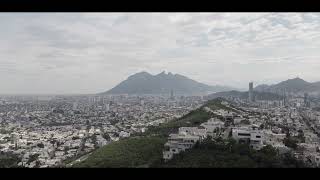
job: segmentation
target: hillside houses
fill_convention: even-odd
[[[167,143],[165,143],[165,149],[163,153],[163,157],[165,161],[168,160],[172,159],[174,154],[178,154],[181,152],[191,148],[199,141],[201,140],[201,137],[198,135],[194,135],[188,134],[184,131],[185,132],[180,132],[177,134],[170,134],[169,138]]]
[[[263,140],[264,135],[263,135],[262,131],[259,130],[254,126],[251,127],[240,127],[232,129],[232,138],[236,140],[239,143],[246,143],[250,145],[253,149],[258,150],[259,150],[264,147]]]
[[[225,123],[220,120],[216,118],[212,118],[210,119],[206,122],[201,124],[200,127],[204,127],[205,132],[207,136],[215,137],[218,134],[224,129]],[[217,131],[219,130],[220,132]]]

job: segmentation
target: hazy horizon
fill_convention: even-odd
[[[164,71],[183,75],[196,81],[210,85],[219,85],[247,89],[249,81],[253,81],[255,86],[261,84],[275,84],[288,79],[299,77],[309,82],[320,81],[318,70],[320,66],[319,60],[320,54],[319,48],[320,42],[320,13],[1,13],[0,56],[0,94],[90,94],[103,92],[112,88],[129,76],[142,71],[148,72],[154,75]]]

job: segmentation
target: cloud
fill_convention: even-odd
[[[253,80],[270,82],[288,78],[294,74],[298,74],[310,81],[320,80],[315,67],[319,67],[320,23],[320,13],[40,13],[8,13],[0,15],[1,24],[0,43],[0,81],[4,83],[0,88],[0,93],[92,93],[104,91],[112,87],[132,74],[142,70],[148,71],[155,74],[165,70],[185,75],[196,80],[210,84],[219,84],[242,87],[247,87],[247,82]]]

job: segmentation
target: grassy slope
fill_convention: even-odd
[[[162,153],[163,145],[166,141],[166,138],[154,137],[131,137],[133,138],[124,139],[120,141],[112,143],[109,145],[101,148],[97,150],[86,160],[81,163],[75,165],[75,167],[111,167],[115,168],[120,167],[147,167],[151,164],[156,163],[162,159]]]
[[[21,160],[21,158],[17,157],[19,156],[12,154],[9,153],[5,154],[0,154],[0,168],[14,168],[18,167],[18,162],[22,161]]]
[[[198,126],[202,123],[207,121],[212,115],[201,108],[199,108],[178,119],[169,122],[156,127],[150,127],[145,133],[141,134],[137,134],[136,136],[121,140],[117,142],[114,142],[95,151],[84,161],[75,165],[74,167],[130,167],[147,166],[151,164],[157,164],[162,158],[162,152],[164,143],[167,141],[167,138],[170,133],[177,132],[179,127]]]
[[[211,117],[210,113],[207,112],[202,109],[198,109],[192,111],[183,117],[172,121],[168,123],[162,124],[160,126],[154,127],[150,127],[147,132],[146,132],[142,135],[146,136],[150,135],[163,136],[167,136],[171,133],[175,133],[178,131],[179,127],[189,127],[198,126],[202,123],[207,121],[207,120],[211,118]]]
[[[290,158],[284,161],[276,154],[274,149],[270,148],[258,153],[245,145],[240,145],[221,143],[216,143],[211,141],[207,141],[197,147],[175,156],[173,160],[169,161],[168,163],[164,163],[162,159],[162,154],[163,146],[166,141],[169,134],[177,131],[180,126],[197,126],[209,119],[212,115],[201,108],[191,112],[183,117],[157,127],[150,128],[146,133],[138,135],[112,143],[97,150],[90,155],[88,159],[74,166],[75,167],[291,167],[297,167],[297,163],[294,159]],[[227,108],[220,104],[221,99],[210,101],[205,105],[214,109],[221,108],[228,110]],[[287,166],[286,162],[289,162]]]
[[[232,140],[220,140],[220,142],[216,142],[208,140],[187,151],[174,156],[173,159],[166,163],[161,162],[158,164],[154,164],[155,167],[180,167],[187,168],[185,167],[220,168],[258,168],[256,167],[265,168],[277,167],[280,168],[291,168],[304,167],[303,163],[296,160],[291,156],[289,154],[285,156],[279,156],[277,152],[273,147],[269,146],[266,147],[260,151],[256,151],[252,149],[248,146],[243,144],[237,144]]]

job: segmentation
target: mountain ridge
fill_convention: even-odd
[[[230,98],[228,97],[235,98],[244,99],[248,99],[249,96],[248,91],[243,92],[241,91],[231,90],[233,91],[229,91],[219,92],[208,95],[208,97],[207,97],[209,100],[221,97],[222,98]],[[283,98],[282,96],[274,93],[268,92],[264,92],[254,91],[254,93],[256,100],[282,100]]]
[[[132,75],[111,89],[100,94],[170,94],[171,90],[176,94],[206,94],[223,91],[236,89],[230,87],[217,85],[213,86],[198,82],[185,76],[178,74],[174,74],[170,72],[166,73],[165,70],[158,74],[153,75],[145,71],[143,71]]]
[[[296,78],[290,79],[280,82],[279,83],[270,85],[262,84],[255,87],[254,90],[260,92],[269,92],[281,94],[286,93],[303,93],[320,94],[320,82],[308,82],[298,77]]]

